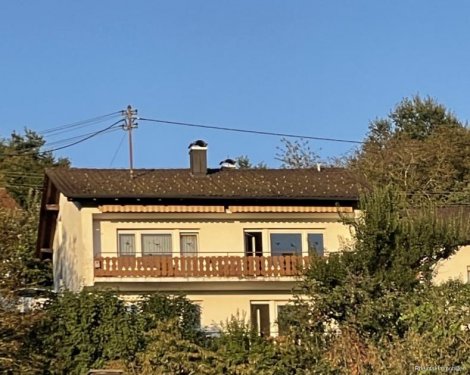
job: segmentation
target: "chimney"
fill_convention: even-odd
[[[190,144],[189,147],[190,163],[190,167],[191,173],[195,176],[205,176],[207,173],[207,145],[208,145],[205,141],[201,140],[197,140]]]

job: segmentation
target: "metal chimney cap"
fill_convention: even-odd
[[[220,165],[222,169],[233,169],[237,168],[237,164],[235,160],[229,158],[220,162],[219,165]]]
[[[190,148],[195,148],[193,147],[202,148],[206,148],[208,145],[208,143],[203,140],[197,140],[193,142],[187,147]]]

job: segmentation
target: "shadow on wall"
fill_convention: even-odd
[[[79,254],[82,249],[78,248],[78,240],[76,236],[71,237],[67,236],[67,231],[63,230],[57,250],[56,249],[53,266],[54,286],[55,291],[65,290],[78,291],[83,288],[83,280],[79,277],[84,271],[80,269]]]

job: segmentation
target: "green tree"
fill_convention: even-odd
[[[422,99],[417,95],[410,99],[404,98],[387,117],[372,121],[369,127],[369,133],[363,145],[350,160],[348,165],[367,186],[383,186],[391,182],[416,202],[424,200],[437,201],[442,203],[453,202],[468,202],[470,198],[470,131],[464,123],[442,105],[430,98]]]
[[[298,351],[306,357],[305,361],[313,363],[319,358],[328,359],[332,352],[329,348],[342,351],[354,342],[359,346],[354,361],[360,361],[368,345],[376,346],[387,340],[402,340],[410,330],[412,319],[406,318],[419,304],[419,292],[433,290],[431,279],[436,262],[450,256],[463,244],[468,244],[468,218],[458,215],[454,219],[444,215],[432,206],[410,207],[404,194],[389,186],[375,191],[361,200],[362,216],[354,221],[344,218],[345,222],[352,226],[355,242],[343,252],[314,259],[300,284],[299,297],[288,320],[292,340],[299,345]]]
[[[175,321],[184,339],[190,339],[195,340],[200,338],[200,310],[199,306],[193,303],[183,295],[169,295],[158,293],[154,293],[144,297],[139,303],[139,308],[146,322],[145,329],[147,331],[154,330],[158,323],[173,320]]]
[[[46,307],[44,317],[35,328],[33,336],[29,338],[32,351],[36,350],[44,356],[44,368],[51,373],[58,374],[86,374],[90,368],[101,368],[109,362],[119,360],[126,362],[133,361],[137,352],[141,351],[144,347],[144,340],[143,335],[144,321],[136,306],[128,306],[112,292],[93,292],[83,291],[77,294],[66,292],[59,296]]]
[[[252,163],[248,156],[244,155],[241,155],[235,158],[235,159],[239,168],[242,169],[266,169],[267,167],[266,163],[262,162],[255,164]]]
[[[12,293],[7,295],[3,294],[0,298],[0,373],[5,374],[41,374],[42,356],[32,351],[29,342],[29,338],[33,334],[34,326],[42,319],[43,315],[42,311],[38,310],[34,310],[26,312],[18,312],[18,306],[20,302]]]
[[[0,184],[4,185],[21,206],[25,207],[30,191],[40,192],[44,175],[44,169],[48,167],[57,166],[69,166],[69,160],[61,158],[56,159],[51,152],[42,150],[46,142],[42,136],[32,130],[26,129],[24,134],[12,133],[10,138],[0,140]]]
[[[0,293],[3,294],[26,287],[40,287],[50,285],[52,275],[50,263],[39,260],[35,255],[38,221],[39,204],[37,195],[31,195],[25,199],[25,209],[10,209],[0,208]]]

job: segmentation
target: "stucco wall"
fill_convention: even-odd
[[[338,216],[334,214],[238,214],[191,214],[191,220],[186,219],[188,214],[127,214],[124,221],[122,215],[112,214],[95,215],[94,224],[95,233],[94,250],[95,255],[117,256],[117,235],[121,232],[134,232],[138,242],[138,235],[150,231],[172,234],[173,246],[173,255],[179,255],[179,233],[198,233],[198,248],[200,255],[244,255],[244,231],[261,231],[264,255],[270,255],[270,233],[301,233],[302,235],[304,253],[307,254],[306,233],[318,233],[324,235],[324,244],[326,252],[338,251],[350,237],[349,228],[338,222]]]
[[[266,292],[259,291],[255,292],[219,291],[220,292],[202,293],[194,293],[190,292],[186,294],[188,299],[200,306],[201,310],[201,327],[208,331],[216,331],[223,327],[233,317],[246,322],[250,322],[250,307],[252,303],[269,305],[270,329],[273,336],[277,335],[278,331],[277,321],[278,315],[277,310],[278,306],[287,304],[294,298],[290,291]],[[131,294],[123,295],[124,299],[131,302],[140,298],[140,295]]]
[[[434,282],[439,284],[449,280],[450,279],[459,280],[462,282],[470,282],[468,278],[468,270],[470,266],[470,246],[466,246],[459,249],[453,256],[446,260],[441,262],[437,265],[435,270],[436,274],[434,278]]]
[[[82,208],[77,204],[67,200],[67,198],[61,194],[59,202],[60,209],[58,219],[53,245],[53,264],[54,286],[56,290],[62,289],[67,289],[73,291],[79,291],[85,286],[93,285],[93,241],[92,214],[99,210],[91,208]]]

